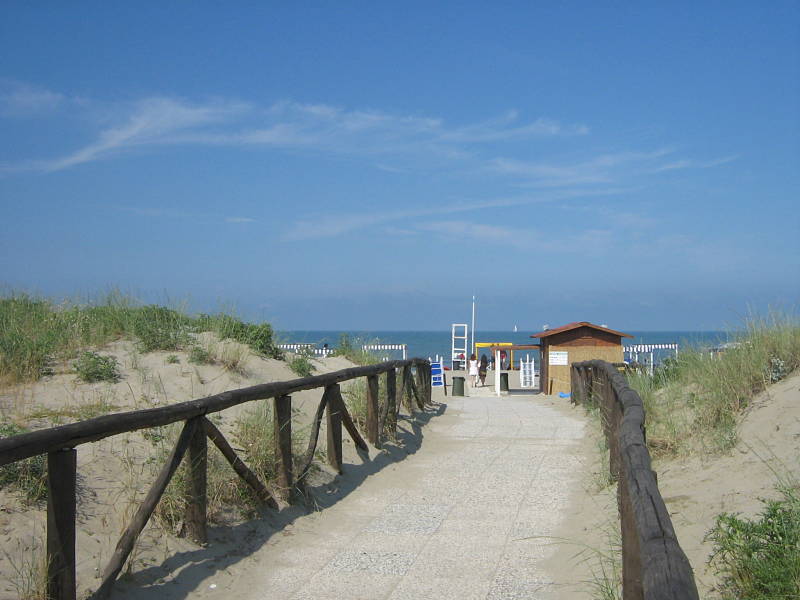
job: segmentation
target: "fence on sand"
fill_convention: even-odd
[[[610,475],[617,483],[617,495],[621,529],[623,593],[624,600],[691,600],[699,598],[691,566],[677,539],[665,504],[658,487],[656,474],[651,468],[651,458],[646,445],[643,402],[637,392],[629,387],[626,380],[613,365],[600,359],[571,364],[572,402],[597,405],[600,410],[604,432],[609,450]]]
[[[411,412],[414,404],[421,410],[431,401],[430,366],[427,360],[415,358],[346,369],[322,375],[263,384],[163,407],[112,414],[70,424],[0,439],[0,466],[42,454],[47,454],[47,540],[48,598],[52,600],[76,600],[76,564],[75,560],[76,512],[77,446],[127,432],[152,428],[182,421],[184,425],[176,444],[152,486],[122,535],[104,571],[94,598],[106,598],[181,461],[186,457],[189,474],[189,487],[185,517],[187,534],[197,542],[207,542],[207,440],[211,440],[238,474],[268,506],[277,507],[277,498],[288,501],[293,488],[301,488],[313,461],[323,416],[327,419],[327,458],[332,467],[340,473],[342,468],[342,425],[347,430],[357,447],[366,450],[367,446],[348,413],[338,383],[363,377],[367,379],[366,438],[374,446],[380,446],[380,433],[384,427],[396,428],[398,407],[397,372],[401,372],[399,395]],[[274,437],[277,472],[276,489],[272,489],[255,475],[239,457],[221,432],[206,416],[243,403],[269,399],[273,401]],[[307,450],[301,458],[297,475],[293,473],[291,426],[291,393],[316,388],[325,388],[312,424]],[[378,376],[386,376],[385,398],[379,398]]]

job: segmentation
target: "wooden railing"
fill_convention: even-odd
[[[621,527],[623,594],[624,600],[687,600],[699,599],[691,566],[676,537],[667,508],[658,488],[656,474],[651,468],[651,459],[646,444],[643,403],[637,392],[629,387],[625,378],[613,365],[601,360],[573,363],[571,371],[572,399],[574,403],[593,404],[599,406],[605,436],[608,443],[610,474],[617,483],[617,496]]]
[[[381,431],[386,427],[396,430],[398,412],[397,371],[401,369],[400,398],[412,414],[414,403],[421,410],[431,401],[430,366],[427,360],[415,358],[346,369],[323,375],[263,384],[163,407],[108,415],[70,424],[0,439],[0,466],[41,454],[47,454],[47,534],[48,598],[52,600],[76,600],[75,536],[77,455],[76,446],[118,434],[185,421],[184,426],[172,451],[145,498],[122,535],[106,568],[94,598],[106,598],[177,468],[186,455],[189,475],[185,520],[187,534],[197,542],[206,543],[206,493],[207,439],[211,440],[238,474],[264,502],[273,507],[278,506],[275,496],[285,502],[290,500],[293,489],[301,489],[313,461],[323,415],[327,413],[327,458],[332,467],[342,473],[342,425],[346,428],[358,448],[366,450],[367,446],[346,409],[338,383],[362,377],[367,379],[366,438],[372,444],[379,448]],[[241,461],[220,430],[205,416],[243,403],[272,398],[277,479],[274,491]],[[291,393],[315,388],[325,388],[314,418],[308,445],[295,478],[293,471],[291,427]],[[378,395],[378,377],[386,374],[386,395],[382,402]]]

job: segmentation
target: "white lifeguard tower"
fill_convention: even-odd
[[[454,370],[461,370],[465,368],[468,357],[468,324],[452,324],[451,331],[451,368]]]

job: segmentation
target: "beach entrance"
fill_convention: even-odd
[[[484,349],[489,352],[492,357],[492,375],[494,392],[497,396],[514,391],[535,392],[541,392],[539,382],[539,372],[536,367],[536,362],[532,354],[539,351],[540,346],[531,344],[525,345],[508,343],[486,342],[475,343],[477,353]],[[515,351],[520,359],[515,363],[514,356]],[[522,355],[525,351],[528,354]]]

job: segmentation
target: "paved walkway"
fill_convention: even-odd
[[[269,543],[268,553],[259,555],[260,574],[248,580],[249,595],[236,590],[241,599],[289,598],[294,599],[488,599],[575,598],[575,585],[564,585],[570,578],[570,565],[543,565],[556,546],[543,536],[557,535],[571,497],[582,492],[575,468],[582,462],[584,424],[561,400],[532,396],[446,398],[446,411],[423,427],[420,449],[403,460],[387,465],[329,508],[297,522]]]

